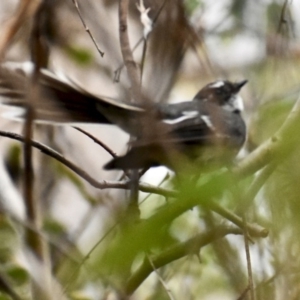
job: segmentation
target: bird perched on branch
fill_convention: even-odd
[[[38,79],[39,97],[32,102],[35,109],[35,117],[36,121],[59,123],[88,123],[113,124],[118,126],[135,138],[129,151],[123,156],[115,158],[104,166],[105,169],[136,169],[161,165],[166,165],[173,168],[181,157],[187,157],[193,161],[199,160],[204,163],[233,158],[243,145],[246,135],[246,127],[241,114],[243,110],[243,102],[239,94],[240,89],[246,84],[247,80],[236,82],[221,80],[208,84],[199,91],[192,100],[173,104],[149,104],[149,100],[143,104],[137,105],[122,103],[107,97],[100,97],[90,93],[72,81],[63,80],[50,71],[41,69]],[[29,63],[4,63],[0,69],[0,94],[2,104],[26,108],[28,100],[28,90],[33,66]],[[19,111],[10,115],[16,118],[25,118],[24,111]]]

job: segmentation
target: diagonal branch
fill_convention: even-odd
[[[73,3],[77,11],[79,17],[85,30],[89,35],[97,50],[101,57],[103,57],[105,53],[102,51],[100,49],[97,42],[94,37],[89,28],[86,24],[79,8],[79,6],[77,0],[72,0]]]
[[[196,236],[183,243],[180,243],[152,258],[151,259],[152,263],[157,269],[162,267],[189,254],[195,254],[199,253],[200,249],[218,239],[222,238],[227,235],[232,234],[243,234],[242,230],[237,228],[224,227],[220,227],[211,231],[199,234]],[[148,276],[152,273],[153,269],[148,259],[146,257],[142,264],[128,280],[125,289],[126,295],[131,295]]]
[[[243,160],[232,170],[234,174],[239,175],[237,176],[245,177],[250,175],[261,169],[268,164],[277,160],[282,160],[282,157],[286,157],[286,153],[290,153],[299,143],[300,121],[300,94],[293,108],[283,124],[276,133],[265,142],[256,149]]]
[[[78,127],[74,126],[73,128],[77,130],[85,135],[91,139],[97,144],[99,145],[109,153],[112,157],[116,157],[117,156],[115,152],[105,144],[94,136],[88,132]]]
[[[99,181],[90,176],[89,174],[67,159],[58,152],[43,144],[33,140],[31,140],[30,143],[31,146],[39,150],[43,153],[55,159],[63,164],[85,180],[94,187],[100,189],[107,189],[111,188],[122,189],[130,189],[130,181],[117,182],[119,181]],[[152,193],[160,195],[167,197],[173,197],[178,194],[174,191],[154,186],[144,183],[140,183],[139,186],[140,191],[148,193]],[[0,131],[0,135],[24,143],[24,137],[18,134],[4,131]]]
[[[15,14],[2,30],[0,38],[0,61],[1,61],[3,57],[5,52],[8,48],[12,42],[14,37],[20,29],[25,21],[31,16],[33,16],[39,6],[41,1],[39,0],[20,0]]]

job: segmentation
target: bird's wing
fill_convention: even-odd
[[[201,145],[210,142],[212,138],[225,138],[228,136],[218,122],[218,115],[220,112],[219,106],[209,107],[198,101],[188,101],[167,106],[165,105],[160,108],[162,116],[163,122],[170,127],[169,131],[171,139],[179,142],[180,143],[192,144],[193,143]]]
[[[243,144],[245,140],[246,132],[245,124],[240,114],[231,113],[220,109],[216,107],[213,114],[207,114],[204,112],[200,113],[196,116],[185,119],[173,125],[171,131],[171,135],[174,137],[176,142],[182,145],[193,145],[197,146],[214,145],[224,146],[232,148],[240,148]]]

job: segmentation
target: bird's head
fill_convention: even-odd
[[[238,113],[243,111],[243,100],[238,94],[240,90],[247,82],[247,80],[240,81],[235,83],[225,80],[220,80],[208,84],[200,90],[194,98],[194,100],[205,101],[216,104],[222,106],[225,110]]]

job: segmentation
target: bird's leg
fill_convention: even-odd
[[[131,218],[133,217],[134,219],[139,220],[140,216],[140,212],[138,204],[139,188],[139,178],[140,178],[139,174],[138,169],[134,169],[130,171],[130,200],[128,210],[128,212]]]

